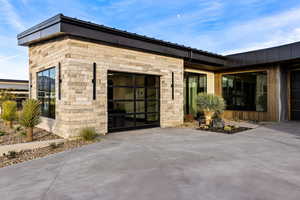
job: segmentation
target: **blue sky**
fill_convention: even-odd
[[[172,42],[178,43],[221,54],[227,54],[274,46],[293,42],[300,41],[300,0],[243,0],[239,1],[233,0],[139,0],[62,0],[58,1],[52,0],[0,0],[0,78],[23,79],[28,79],[28,52],[26,47],[18,47],[16,39],[17,34],[46,19],[60,13],[69,16],[141,34]]]

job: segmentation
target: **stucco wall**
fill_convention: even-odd
[[[30,72],[32,73],[33,97],[36,98],[36,72],[50,67],[57,66],[61,61],[62,79],[62,99],[56,101],[56,120],[51,123],[46,122],[41,125],[47,129],[47,124],[51,124],[52,128],[56,133],[65,137],[76,136],[82,127],[95,127],[99,133],[107,133],[107,70],[158,75],[160,76],[161,86],[160,119],[161,127],[174,126],[183,123],[183,60],[179,59],[115,47],[105,45],[71,38],[66,38],[58,40],[50,41],[30,47]],[[94,61],[97,65],[97,98],[93,101],[93,86],[92,82],[93,74],[93,65]],[[174,72],[175,86],[175,97],[172,101],[172,90],[171,86],[172,72]],[[58,81],[56,87],[57,90]]]

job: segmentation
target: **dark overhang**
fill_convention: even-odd
[[[152,38],[104,26],[68,17],[61,14],[55,16],[17,35],[19,45],[26,46],[45,40],[60,36],[61,35],[69,35],[102,42],[110,45],[117,46],[155,53],[163,55],[181,58],[189,62],[195,62],[216,67],[223,67],[226,63],[226,58],[223,56],[215,54],[189,47]]]
[[[273,64],[277,64],[291,62],[295,61],[300,59],[300,42],[295,42],[297,43],[293,43],[285,45],[269,48],[252,51],[241,53],[226,56],[228,61],[227,63],[227,67],[231,68],[240,67],[244,67],[258,65]]]
[[[0,82],[13,83],[22,83],[27,84],[30,82],[27,80],[22,80],[8,79],[0,79]]]

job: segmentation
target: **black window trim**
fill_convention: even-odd
[[[55,73],[56,71],[56,66],[52,66],[52,67],[47,68],[40,71],[36,72],[36,99],[40,100],[39,99],[39,88],[38,83],[39,85],[39,79],[38,81],[39,77],[38,74],[43,72],[46,71],[53,69],[55,69]],[[41,115],[41,117],[52,119],[54,119],[55,121],[56,117],[56,107],[55,105],[54,113],[54,117],[46,116]],[[55,91],[56,89],[56,81],[55,83]],[[56,76],[56,74],[54,75]],[[56,77],[54,78],[56,79]],[[56,100],[56,97],[55,98]]]
[[[267,76],[267,84],[268,86],[269,74],[267,70],[260,70],[258,71],[253,71],[239,72],[225,73],[221,75],[221,95],[224,99],[225,100],[224,96],[223,95],[223,77],[227,75],[231,75],[233,76],[239,74],[256,73],[256,74],[259,73],[265,73]],[[267,103],[266,110],[262,111],[253,110],[237,109],[229,109],[225,108],[225,111],[231,111],[248,112],[253,112],[264,113],[268,113],[269,111],[268,101],[269,95],[268,97],[269,92],[269,88],[267,86]]]

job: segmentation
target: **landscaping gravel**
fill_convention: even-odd
[[[30,150],[26,150],[18,152],[14,152],[16,153],[15,158],[7,158],[10,156],[0,156],[0,168],[11,165],[42,157],[44,157],[48,155],[60,152],[65,151],[82,146],[94,143],[100,140],[89,141],[79,140],[71,140],[60,144],[41,148]]]

